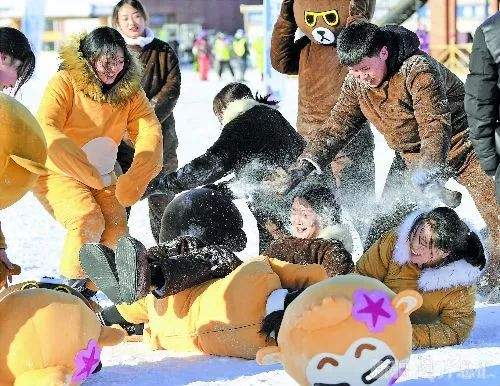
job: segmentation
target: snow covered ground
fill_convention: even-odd
[[[260,367],[254,361],[195,355],[180,355],[163,351],[153,352],[141,343],[126,343],[103,351],[103,370],[84,384],[89,385],[117,386],[138,385],[144,386],[163,385],[173,386],[178,385],[292,385],[292,381],[278,366]],[[500,305],[485,305],[477,302],[477,320],[471,338],[461,346],[432,350],[415,351],[408,368],[398,384],[407,385],[426,385],[433,383],[440,385],[477,385],[500,386],[500,331],[497,327],[500,316]],[[32,195],[28,194],[18,203],[0,213],[0,218],[9,246],[8,252],[11,259],[23,267],[23,274],[16,280],[40,277],[44,275],[57,275],[57,267],[64,236],[64,229],[50,217]],[[218,125],[211,111],[211,99],[225,83],[214,79],[202,84],[188,68],[183,74],[182,95],[175,110],[176,124],[179,140],[179,160],[181,165],[203,152],[218,136]],[[50,55],[44,55],[38,64],[37,78],[27,85],[21,95],[21,99],[32,111],[36,111],[39,99],[47,80],[57,67],[56,61]],[[133,207],[130,222],[130,233],[149,246],[154,244],[150,231],[145,202],[141,202]],[[377,165],[378,192],[391,161],[392,153],[385,144],[381,136],[377,134],[375,156]],[[291,122],[295,122],[296,106],[296,80],[287,78],[285,97],[281,104],[282,111]],[[245,251],[247,256],[256,255],[256,228],[245,205],[240,203],[240,208],[245,211],[245,226],[250,241]],[[466,197],[458,213],[480,228],[483,223],[466,193]],[[251,85],[255,90],[261,87],[258,81],[252,81]],[[453,187],[463,190],[452,183]]]

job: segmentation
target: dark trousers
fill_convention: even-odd
[[[175,130],[175,122],[173,117],[169,117],[166,121],[162,123],[163,141],[163,170],[168,172],[177,170],[178,165],[176,150],[178,142]],[[148,197],[148,203],[151,230],[154,238],[158,244],[162,215],[167,205],[171,202],[175,195],[171,193],[163,195],[156,195]],[[134,155],[134,148],[123,141],[119,144],[117,159],[123,173],[127,172],[132,163]],[[130,213],[130,208],[126,208],[128,216]]]

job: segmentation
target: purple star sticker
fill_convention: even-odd
[[[101,349],[98,344],[98,342],[91,338],[88,343],[87,348],[80,351],[77,354],[74,361],[75,365],[75,372],[73,373],[72,382],[81,382],[88,378],[98,366],[100,362]]]
[[[370,291],[362,290],[356,290],[353,295],[354,303],[353,301],[352,315],[355,320],[365,323],[369,330],[376,333],[383,331],[386,325],[394,323],[396,320],[396,313],[391,303],[391,300],[388,294],[379,290]]]

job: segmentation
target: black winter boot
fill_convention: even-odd
[[[118,240],[115,257],[120,293],[122,302],[128,303],[132,303],[145,296],[149,293],[151,284],[151,275],[150,262],[148,261],[146,249],[142,243],[135,239],[129,236],[124,236]]]
[[[121,303],[121,298],[119,289],[118,278],[115,261],[115,255],[112,249],[101,244],[95,243],[89,243],[82,246],[79,253],[80,261],[85,272],[100,290],[115,304]]]

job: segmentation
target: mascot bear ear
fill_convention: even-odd
[[[47,170],[45,166],[37,162],[24,158],[14,155],[10,155],[10,158],[16,163],[20,166],[29,171],[35,174],[40,175],[45,175],[47,174]]]
[[[279,346],[269,346],[259,349],[256,355],[256,362],[260,365],[270,365],[282,362],[281,361],[281,352]]]
[[[422,296],[417,292],[413,290],[405,290],[398,293],[392,300],[392,304],[395,309],[401,309],[404,313],[408,315],[422,306],[423,300]]]

